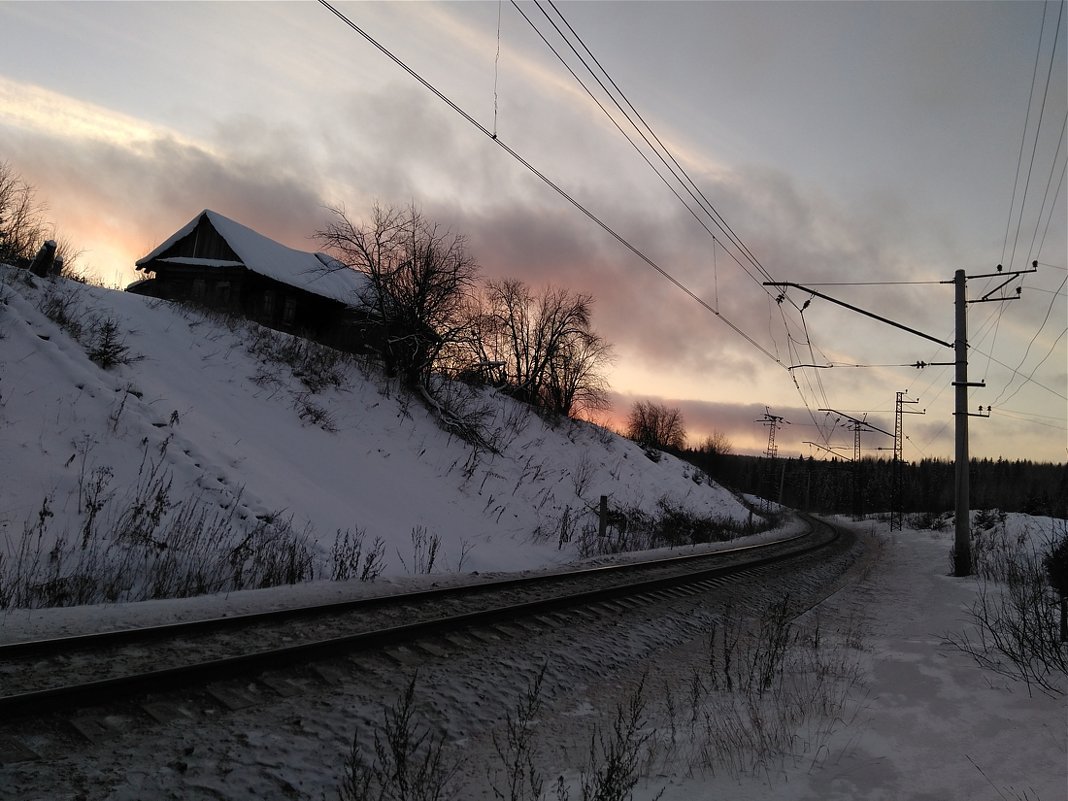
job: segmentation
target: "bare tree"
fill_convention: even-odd
[[[51,273],[86,280],[74,270],[76,260],[81,254],[67,238],[57,236],[52,225],[44,221],[45,205],[37,201],[36,189],[21,178],[7,162],[0,162],[0,262],[21,263],[26,267],[46,241],[56,242],[51,267]]]
[[[467,252],[465,237],[452,234],[424,218],[416,208],[384,208],[376,203],[367,224],[353,224],[342,208],[334,208],[331,222],[316,235],[346,267],[365,274],[368,283],[358,300],[372,317],[372,345],[377,348],[387,374],[398,376],[407,387],[426,389],[431,373],[443,352],[462,338],[467,322],[464,303],[474,286],[479,267]]]
[[[636,401],[628,418],[626,436],[644,447],[660,449],[681,449],[685,446],[686,434],[681,411],[677,408],[668,409],[665,405],[647,401]]]
[[[13,262],[20,258],[30,259],[46,237],[46,228],[42,220],[43,208],[37,201],[35,188],[27,183],[5,162],[0,162],[0,260]]]
[[[611,347],[600,335],[588,331],[565,342],[556,358],[550,364],[549,379],[543,394],[548,408],[555,413],[568,416],[610,409],[609,386],[603,370],[613,359]]]
[[[733,446],[724,432],[715,429],[703,439],[697,449],[701,453],[710,456],[725,456],[733,453]]]
[[[607,383],[602,372],[612,357],[611,348],[591,327],[592,296],[575,294],[566,289],[549,287],[538,295],[520,280],[489,281],[475,324],[479,333],[479,357],[485,364],[498,366],[511,393],[520,400],[558,414],[572,415],[581,410],[593,410],[607,407]]]

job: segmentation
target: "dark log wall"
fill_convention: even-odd
[[[167,258],[180,256],[233,261],[241,261],[240,258],[214,228],[206,216],[202,216],[194,230],[176,242],[157,258]]]
[[[216,310],[239,315],[277,330],[299,335],[348,352],[358,353],[366,351],[368,334],[367,321],[352,309],[338,302],[288,285],[242,268],[202,267],[154,262],[148,268],[155,271],[156,278],[130,286],[129,290],[138,294],[199,305]],[[189,252],[174,255],[193,255]]]

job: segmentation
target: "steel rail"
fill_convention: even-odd
[[[95,706],[127,699],[139,693],[168,692],[188,687],[336,656],[340,654],[371,649],[483,625],[540,615],[566,608],[573,608],[622,597],[639,595],[663,589],[729,576],[798,557],[830,546],[840,538],[841,530],[822,521],[814,521],[833,532],[831,537],[808,543],[798,548],[731,565],[709,567],[688,573],[656,578],[630,584],[622,584],[397,626],[124,676],[9,695],[0,697],[0,717],[8,720],[55,711]],[[812,536],[812,532],[783,542],[794,541]],[[764,546],[748,546],[739,550],[753,550]]]

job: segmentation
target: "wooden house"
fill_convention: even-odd
[[[362,313],[361,298],[368,288],[365,276],[341,264],[325,253],[298,252],[214,211],[205,210],[135,264],[147,277],[128,286],[126,290],[151,297],[189,303],[242,316],[278,330],[294,333],[347,351],[361,351],[366,341],[366,315]]]

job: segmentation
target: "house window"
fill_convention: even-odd
[[[273,317],[275,310],[275,294],[274,290],[265,290],[263,294],[262,303],[262,313],[265,317],[269,318]]]
[[[287,325],[291,325],[295,322],[297,303],[296,298],[290,297],[286,297],[283,310],[283,318],[282,322]]]
[[[231,298],[231,285],[229,281],[218,281],[215,287],[215,300],[218,306],[228,306]]]
[[[203,301],[206,294],[206,281],[202,278],[195,278],[192,282],[192,289],[191,298],[195,301]]]

